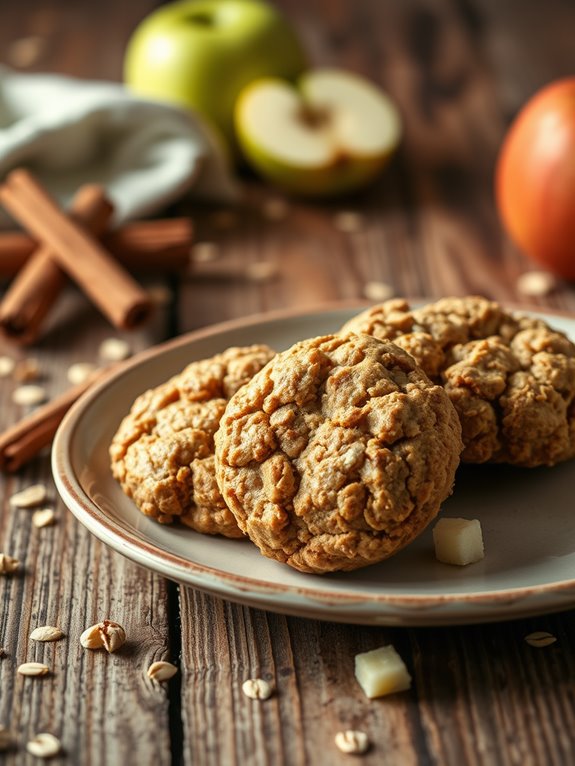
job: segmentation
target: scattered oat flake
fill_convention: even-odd
[[[46,500],[47,492],[45,485],[41,484],[34,484],[16,493],[11,496],[9,502],[12,507],[27,508],[38,506]]]
[[[32,523],[34,527],[39,529],[54,525],[56,522],[56,515],[53,509],[49,508],[46,508],[35,511],[32,516]]]
[[[64,633],[60,628],[53,626],[40,626],[33,630],[30,636],[31,640],[42,642],[47,642],[56,641],[64,637]]]
[[[218,259],[220,254],[220,250],[217,244],[210,242],[200,242],[192,246],[190,257],[191,261],[195,263],[205,263],[212,262]]]
[[[35,406],[45,401],[47,397],[47,393],[45,388],[38,385],[23,385],[13,390],[12,399],[14,403],[23,406]]]
[[[355,233],[361,230],[365,224],[363,218],[360,214],[350,211],[343,211],[336,214],[333,219],[334,225],[339,231],[346,233]]]
[[[37,662],[29,662],[21,664],[17,669],[17,672],[22,675],[27,676],[34,677],[39,676],[43,676],[49,673],[49,669],[47,665]]]
[[[556,642],[557,638],[552,634],[548,632],[544,631],[537,631],[529,634],[525,636],[525,640],[529,645],[534,647],[541,648],[548,646]]]
[[[231,210],[222,210],[214,212],[211,217],[211,221],[215,228],[223,230],[231,229],[237,225],[239,220],[238,214]]]
[[[375,302],[382,302],[391,299],[395,292],[393,287],[387,283],[379,281],[369,281],[364,285],[363,294],[366,299]]]
[[[120,338],[107,338],[100,344],[99,351],[99,356],[103,359],[111,362],[124,360],[131,356],[132,352],[131,348],[127,341]]]
[[[348,754],[363,754],[368,750],[370,742],[367,735],[365,732],[357,730],[346,730],[338,732],[335,736],[335,744],[341,752]]]
[[[6,356],[0,356],[0,377],[7,377],[12,374],[15,368],[15,360],[10,357]]]
[[[35,735],[33,739],[28,742],[26,746],[28,752],[34,756],[41,758],[50,758],[60,753],[61,749],[61,744],[59,739],[50,733],[42,732]]]
[[[38,360],[34,358],[27,358],[17,363],[14,372],[14,378],[18,381],[22,383],[33,381],[38,379],[40,375],[40,366]]]
[[[15,572],[18,568],[20,563],[18,559],[3,553],[0,553],[0,574],[11,574]]]
[[[160,682],[166,681],[172,678],[178,672],[178,668],[171,663],[164,661],[156,661],[150,665],[147,671],[147,676],[151,679]]]
[[[535,297],[540,297],[550,294],[557,286],[557,282],[554,276],[547,272],[543,271],[530,271],[519,276],[516,285],[517,291],[524,296]]]
[[[253,678],[245,681],[242,685],[242,690],[245,695],[251,699],[258,700],[264,700],[269,698],[273,692],[272,687],[266,680],[259,678]]]
[[[32,66],[40,59],[44,52],[46,47],[46,39],[38,35],[31,35],[14,40],[8,47],[6,54],[6,59],[11,66],[22,68],[26,68]]]
[[[97,368],[95,364],[88,362],[79,362],[71,365],[67,371],[67,379],[71,384],[75,385],[83,383],[90,378],[91,375],[95,372]]]
[[[290,209],[289,205],[286,200],[279,198],[270,198],[265,200],[262,206],[262,212],[264,217],[269,220],[279,221],[284,219],[288,216]]]
[[[3,726],[0,726],[0,751],[4,751],[10,748],[13,742],[13,738],[11,732]]]
[[[270,280],[278,275],[278,268],[275,263],[268,261],[258,261],[247,264],[245,271],[246,271],[246,276],[251,280],[255,282],[264,282]]]

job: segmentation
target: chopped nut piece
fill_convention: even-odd
[[[96,371],[97,367],[93,363],[87,362],[79,362],[71,365],[67,371],[67,378],[70,383],[74,385],[80,384],[86,381]]]
[[[147,676],[151,679],[160,682],[168,680],[174,676],[178,672],[178,668],[174,665],[165,661],[156,661],[150,665],[147,671]]]
[[[32,516],[32,522],[35,528],[42,528],[50,526],[55,524],[56,518],[54,510],[50,508],[46,508],[39,510],[35,511]]]
[[[403,661],[392,645],[387,645],[374,650],[356,655],[355,660],[355,675],[360,685],[368,698],[374,698],[392,693],[409,689],[411,685],[411,677]]]
[[[0,574],[10,574],[14,572],[18,569],[19,565],[19,560],[8,555],[0,552]]]
[[[30,486],[11,496],[9,502],[12,507],[27,508],[34,507],[44,502],[47,496],[47,490],[45,486],[41,484],[30,485]]]
[[[132,352],[131,348],[127,341],[119,338],[108,338],[101,343],[99,349],[99,355],[103,360],[112,362],[115,361],[122,361],[131,356]]]
[[[262,213],[265,218],[269,220],[277,221],[285,219],[289,213],[289,205],[286,200],[279,198],[270,198],[265,200],[262,206]]]
[[[344,753],[353,754],[363,754],[369,749],[369,740],[367,735],[365,732],[357,730],[347,730],[338,732],[335,737],[335,743],[339,750]]]
[[[0,725],[0,751],[5,751],[10,748],[13,742],[13,739],[10,731],[4,727]]]
[[[383,302],[393,297],[395,292],[393,287],[385,282],[375,281],[369,281],[364,285],[363,294],[366,299],[375,302]]]
[[[40,374],[40,368],[38,360],[34,358],[27,358],[17,363],[14,373],[14,378],[21,383],[37,380]]]
[[[49,642],[58,640],[64,637],[64,633],[60,628],[53,626],[40,626],[33,630],[30,636],[31,640],[42,642]]]
[[[242,691],[249,698],[257,700],[264,700],[269,698],[272,693],[272,686],[262,678],[247,679],[242,685]]]
[[[334,226],[340,231],[346,233],[355,233],[359,231],[363,228],[363,219],[361,215],[352,211],[342,211],[334,216]]]
[[[90,627],[83,632],[80,638],[80,643],[84,648],[93,649],[105,648],[110,653],[112,653],[120,648],[126,642],[126,635],[122,626],[115,622],[109,620],[105,620]]]
[[[519,276],[516,285],[517,291],[524,296],[535,297],[541,297],[547,295],[557,288],[557,282],[554,276],[547,272],[543,271],[530,271]]]
[[[217,260],[220,254],[219,248],[215,243],[209,242],[199,242],[192,247],[191,251],[190,258],[193,263],[205,263]]]
[[[246,276],[251,280],[255,282],[264,282],[269,280],[278,275],[278,268],[275,263],[267,261],[257,261],[248,264],[245,269]]]
[[[35,406],[45,401],[47,397],[47,393],[44,387],[37,385],[23,385],[15,389],[12,394],[12,402],[21,406]]]
[[[433,535],[436,558],[443,563],[464,566],[477,562],[484,557],[484,550],[481,526],[479,520],[470,520],[459,518],[443,518],[438,521],[433,530]]]
[[[28,662],[22,664],[17,668],[17,672],[25,676],[43,676],[49,673],[49,669],[47,665],[37,662]]]
[[[537,631],[529,634],[525,637],[525,641],[531,646],[539,648],[543,648],[556,642],[557,638],[552,634],[548,632],[544,631]]]
[[[0,356],[0,377],[6,377],[11,375],[15,368],[15,360],[10,357],[6,356]]]
[[[58,754],[61,750],[61,744],[59,739],[50,733],[43,732],[35,735],[33,739],[28,742],[26,747],[28,752],[33,755],[40,758],[49,758]]]

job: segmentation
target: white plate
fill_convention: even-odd
[[[221,325],[182,337],[139,355],[81,398],[63,420],[53,447],[53,474],[64,503],[94,535],[128,558],[173,580],[244,604],[302,616],[354,623],[401,625],[434,625],[493,621],[565,609],[575,605],[575,513],[573,509],[574,460],[553,468],[517,469],[501,466],[464,466],[458,473],[454,495],[444,504],[444,515],[481,519],[486,551],[485,560],[461,569],[435,561],[430,529],[393,558],[362,570],[319,577],[303,574],[261,556],[251,543],[203,536],[185,528],[163,526],[140,514],[111,476],[106,449],[120,421],[136,396],[146,389],[159,384],[193,360],[208,357],[230,346],[265,342],[279,351],[300,339],[334,331],[358,309],[340,308],[304,315],[282,314]],[[544,315],[545,319],[575,339],[575,319]]]

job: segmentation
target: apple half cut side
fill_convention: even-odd
[[[399,144],[401,133],[401,120],[397,109],[389,97],[369,82],[348,72],[331,69],[310,71],[300,79],[297,86],[280,79],[266,78],[253,83],[242,91],[237,101],[234,115],[237,138],[247,160],[261,175],[289,192],[309,196],[333,196],[354,190],[367,184],[378,175]]]

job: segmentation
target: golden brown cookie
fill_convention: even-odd
[[[137,398],[114,437],[110,449],[112,472],[126,494],[133,499],[141,511],[162,523],[169,523],[178,520],[199,532],[234,537],[243,536],[220,493],[215,479],[214,458],[214,435],[229,398],[273,357],[274,352],[266,346],[253,346],[242,348],[232,348],[207,360],[192,362],[182,372],[156,388],[147,391]]]
[[[465,447],[461,460],[473,463],[502,462],[529,467],[554,464],[575,456],[575,346],[563,333],[553,330],[543,320],[512,314],[495,302],[476,296],[463,298],[446,298],[413,310],[406,301],[395,299],[366,310],[345,324],[341,333],[366,333],[380,339],[389,339],[409,352],[433,380],[444,386],[460,417]]]
[[[409,355],[391,343],[364,336],[327,336],[304,341],[281,353],[230,399],[216,435],[216,474],[223,496],[241,528],[265,555],[304,571],[317,573],[354,569],[383,560],[411,541],[436,515],[442,502],[450,492],[461,448],[460,425],[454,409],[442,388],[431,383]]]

